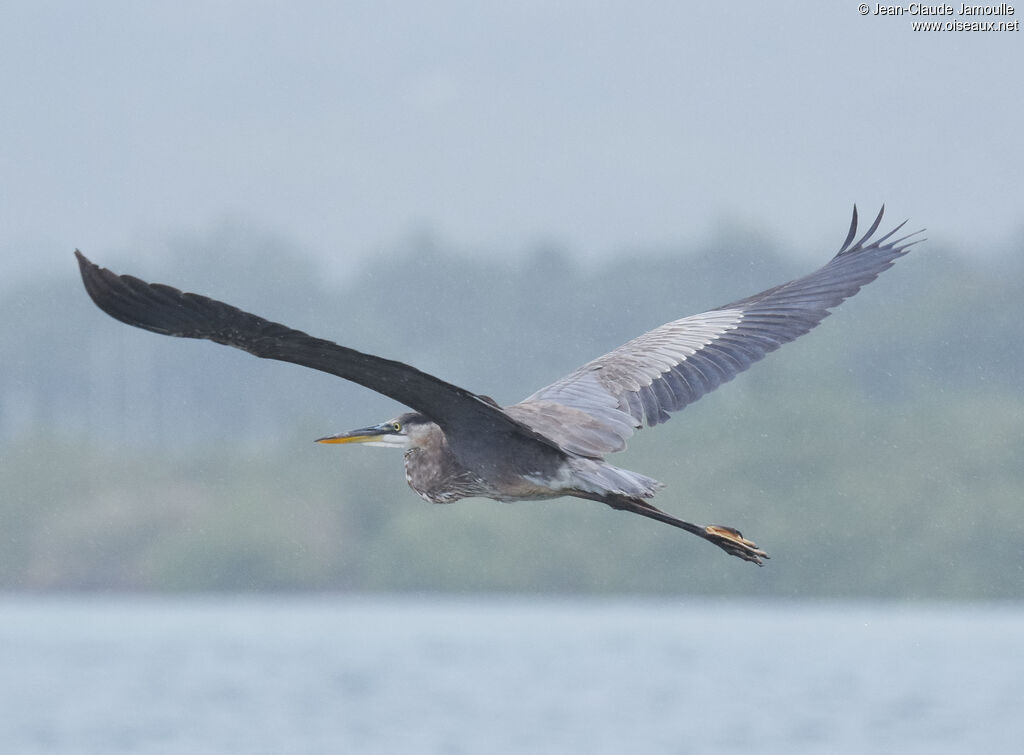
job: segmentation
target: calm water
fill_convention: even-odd
[[[7,753],[830,753],[973,753],[1014,750],[1024,738],[1024,607],[929,606],[871,604],[769,604],[734,602],[475,598],[36,598],[0,597],[0,752]]]

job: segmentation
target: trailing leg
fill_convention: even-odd
[[[731,527],[714,525],[700,526],[677,518],[666,513],[644,500],[620,495],[610,494],[602,497],[593,496],[593,500],[599,500],[615,509],[632,512],[676,527],[696,535],[718,546],[729,554],[761,566],[769,556],[753,542],[744,538],[739,531]]]

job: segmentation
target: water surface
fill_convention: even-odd
[[[764,603],[671,599],[647,601],[473,597],[39,597],[0,597],[0,752],[23,753],[624,753],[974,753],[1024,742],[1024,609],[1018,606]]]

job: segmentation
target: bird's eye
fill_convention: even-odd
[[[395,421],[393,422],[392,423],[392,428],[397,434],[397,432],[401,432],[402,428],[401,422]]]

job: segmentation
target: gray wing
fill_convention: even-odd
[[[914,234],[890,241],[906,221],[876,240],[871,240],[882,220],[884,205],[868,231],[856,242],[857,211],[855,206],[849,233],[837,255],[817,272],[713,310],[667,323],[590,362],[506,410],[510,415],[557,442],[566,451],[597,458],[625,448],[627,438],[646,421],[649,427],[669,420],[669,413],[680,410],[733,377],[770,352],[810,331],[836,306],[878,276],[920,239],[908,241]]]

